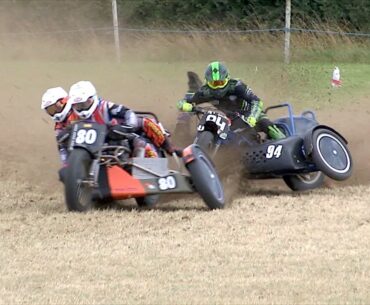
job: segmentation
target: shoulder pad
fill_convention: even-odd
[[[239,78],[236,78],[232,80],[235,82],[235,85],[246,85],[243,81],[243,80]]]

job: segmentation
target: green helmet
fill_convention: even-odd
[[[224,88],[227,84],[229,80],[230,79],[229,74],[227,67],[223,64],[217,61],[213,62],[211,62],[207,67],[205,73],[205,78],[208,86],[213,89]]]

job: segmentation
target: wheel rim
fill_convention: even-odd
[[[299,179],[306,184],[313,184],[315,183],[321,178],[322,172],[310,172],[312,173],[301,174],[297,175],[298,180]]]
[[[335,137],[329,134],[323,133],[318,136],[316,142],[319,154],[321,159],[325,164],[328,167],[332,170],[338,173],[345,173],[349,170],[351,165],[350,162],[350,158],[346,149],[342,143]]]
[[[88,183],[81,180],[79,181],[78,182],[77,191],[77,195],[78,201],[82,207],[87,208],[91,206],[92,198],[92,194],[91,189],[88,185]]]
[[[90,208],[92,203],[92,189],[88,180],[89,167],[89,163],[88,162],[84,162],[80,172],[78,176],[79,176],[79,179],[77,179],[77,189],[76,196],[79,203],[85,210]]]
[[[206,170],[209,178],[209,186],[210,184],[215,192],[215,193],[218,200],[221,201],[224,199],[224,195],[223,188],[219,179],[216,173],[215,172],[213,167],[209,160],[203,154],[199,156],[199,160],[202,160]]]

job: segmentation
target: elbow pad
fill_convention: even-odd
[[[127,110],[125,114],[125,122],[126,124],[136,128],[139,127],[138,120],[138,118],[134,111],[130,110]]]
[[[263,107],[263,102],[261,101],[253,101],[252,104],[251,102],[250,115],[256,118],[259,118],[260,114],[261,115]]]

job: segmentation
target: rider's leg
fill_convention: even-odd
[[[161,148],[163,148],[167,153],[171,155],[175,153],[179,156],[183,155],[182,154],[182,149],[178,148],[172,144],[168,137],[167,136],[162,130],[162,129],[157,123],[152,120],[148,118],[144,118],[143,121],[143,129],[146,135],[156,147]]]
[[[258,130],[260,130],[268,135],[268,137],[274,140],[277,140],[281,139],[286,138],[286,136],[272,121],[268,119],[267,115],[263,112],[259,118],[259,119],[256,126]]]

